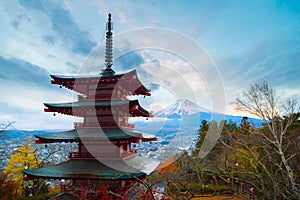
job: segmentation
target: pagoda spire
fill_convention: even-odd
[[[108,17],[108,21],[106,25],[106,43],[105,56],[105,60],[106,70],[105,68],[104,72],[114,72],[111,68],[113,64],[113,32],[112,34],[113,25],[111,21],[111,15],[109,12]]]
[[[113,32],[112,34],[113,25],[111,21],[111,15],[109,12],[108,17],[108,21],[106,24],[106,40],[105,57],[105,64],[106,68],[103,70],[102,71],[101,75],[104,76],[111,76],[115,74],[115,72],[112,68],[113,62],[113,36],[112,38]]]

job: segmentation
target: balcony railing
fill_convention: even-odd
[[[130,124],[125,122],[122,122],[118,124],[115,122],[102,122],[86,123],[87,124],[81,123],[75,123],[74,121],[74,125],[73,123],[75,129],[80,128],[99,127],[99,126],[104,127],[119,127],[117,126],[124,128],[128,128],[132,129],[134,128],[134,124]]]
[[[129,128],[133,129],[134,128],[134,124],[130,124],[125,122],[121,122],[120,125],[120,126],[125,128]]]
[[[136,150],[131,150],[133,151],[125,151],[122,153],[96,153],[90,154],[92,153],[85,153],[73,152],[69,153],[69,157],[70,159],[79,158],[127,158],[136,155]]]

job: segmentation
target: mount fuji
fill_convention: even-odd
[[[154,113],[155,118],[156,117],[165,118],[181,118],[181,117],[190,115],[198,113],[211,113],[211,111],[196,104],[187,99],[180,99],[175,102],[167,107],[159,111]]]

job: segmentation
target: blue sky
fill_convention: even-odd
[[[259,1],[227,0],[221,1],[150,1],[105,1],[93,0],[87,1],[75,0],[63,1],[55,0],[51,1],[31,0],[2,0],[0,4],[0,80],[2,96],[0,100],[0,122],[15,121],[15,127],[21,129],[48,129],[71,128],[74,118],[59,115],[55,116],[43,112],[43,102],[61,102],[73,100],[73,93],[69,91],[50,84],[50,74],[77,74],[89,54],[102,40],[108,13],[112,13],[115,36],[138,28],[153,27],[177,31],[192,39],[207,52],[215,65],[221,76],[225,92],[226,113],[235,114],[230,103],[242,90],[247,89],[251,83],[259,83],[266,80],[277,89],[279,95],[299,98],[300,90],[300,36],[300,1]],[[141,68],[141,77],[146,77],[149,63],[155,63],[155,70],[162,70],[168,68],[178,69],[187,74],[188,83],[189,87],[196,88],[200,97],[198,103],[202,106],[210,108],[211,104],[208,95],[210,89],[205,86],[209,76],[196,80],[186,61],[168,53],[148,50],[144,50],[125,55],[115,62],[114,69],[118,71],[125,71],[135,68]],[[145,81],[153,91],[153,97],[144,100],[144,106],[150,109],[154,106],[163,107],[173,102],[174,98],[171,93],[178,93],[179,98],[190,98],[188,92],[169,91],[165,88],[151,85],[149,81]],[[175,77],[171,75],[163,80],[170,85],[180,82],[182,77]]]

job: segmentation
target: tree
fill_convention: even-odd
[[[10,127],[16,122],[14,120],[13,122],[1,123],[0,126],[0,133],[1,133]]]
[[[18,185],[13,181],[8,181],[6,176],[5,175],[1,173],[0,176],[0,195],[1,199],[11,200],[16,199],[16,191],[18,187]]]
[[[215,121],[211,121],[209,124],[206,120],[202,120],[201,123],[200,127],[198,131],[198,139],[196,144],[196,148],[193,150],[192,154],[194,155],[198,155],[201,148],[205,140],[207,133],[209,129],[210,128],[214,130],[217,130],[218,128],[218,123]]]
[[[300,194],[299,187],[295,179],[295,173],[291,165],[291,159],[295,156],[295,152],[291,153],[286,151],[290,143],[287,138],[288,129],[297,117],[298,108],[297,101],[293,99],[289,99],[285,102],[281,102],[274,89],[270,87],[266,81],[260,85],[256,84],[252,85],[248,91],[244,91],[240,97],[236,98],[235,105],[236,110],[247,112],[260,118],[264,121],[264,128],[259,132],[261,139],[260,145],[261,154],[263,154],[264,161],[258,157],[253,157],[260,163],[261,171],[267,174],[268,178],[273,181],[273,192],[282,195],[286,198],[300,198]],[[275,173],[276,177],[273,177]]]
[[[253,132],[251,124],[248,122],[248,117],[244,116],[241,121],[240,126],[239,128],[241,133],[245,135],[247,135],[251,133],[252,132]]]
[[[30,169],[37,168],[41,165],[40,164],[41,161],[36,158],[37,154],[34,150],[34,148],[30,140],[28,140],[26,144],[23,146],[19,147],[17,151],[13,154],[8,162],[4,171],[4,173],[9,181],[15,181],[19,188],[21,188],[24,190],[25,186],[25,182],[23,179],[23,170],[26,169]],[[19,195],[21,195],[23,191],[20,190]],[[30,182],[29,184],[34,184]]]

